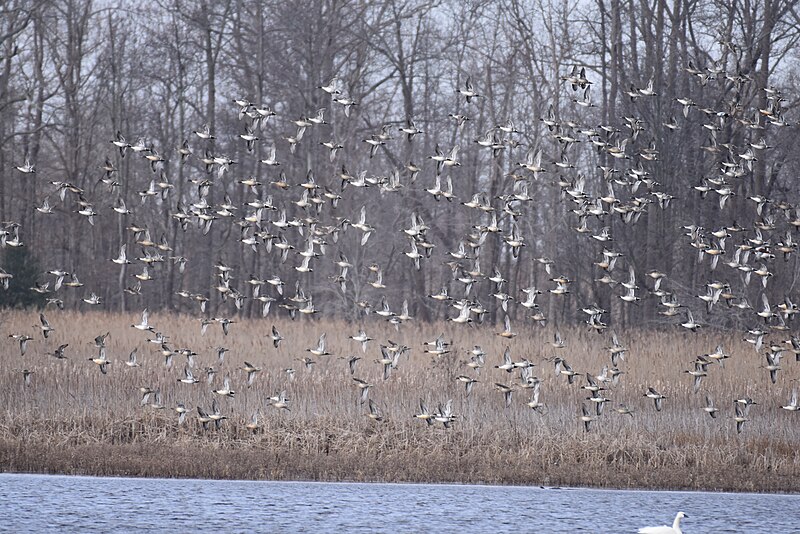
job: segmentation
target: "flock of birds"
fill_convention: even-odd
[[[452,310],[449,321],[462,327],[481,322],[493,309],[505,318],[497,336],[510,342],[517,334],[508,311],[511,305],[528,314],[532,325],[548,322],[541,298],[564,299],[570,294],[569,266],[543,256],[532,258],[553,284],[548,287],[525,287],[520,294],[508,294],[508,274],[495,267],[487,274],[481,267],[481,253],[492,239],[515,261],[522,261],[528,240],[521,223],[535,197],[528,192],[535,185],[551,183],[572,207],[576,232],[603,249],[596,257],[597,282],[610,286],[622,305],[633,305],[645,298],[657,299],[660,314],[693,333],[703,326],[692,310],[701,306],[710,314],[723,306],[750,314],[753,326],[747,335],[774,385],[782,368],[782,355],[792,352],[800,362],[800,338],[779,339],[800,310],[787,293],[777,305],[766,294],[777,257],[788,261],[797,249],[792,230],[800,229],[800,210],[786,201],[751,195],[759,217],[750,228],[733,223],[707,229],[692,223],[685,226],[687,242],[716,277],[694,301],[682,301],[670,287],[670,274],[654,270],[639,272],[630,261],[619,278],[617,267],[628,260],[615,247],[609,219],[618,216],[624,225],[634,225],[648,209],[668,209],[673,198],[650,174],[659,162],[658,147],[672,131],[698,124],[708,132],[710,142],[702,148],[717,162],[717,174],[700,179],[693,188],[701,199],[715,198],[722,221],[739,184],[751,176],[754,162],[769,155],[764,126],[785,127],[780,90],[766,86],[767,108],[749,111],[737,99],[753,82],[746,74],[717,65],[701,69],[690,64],[687,70],[704,85],[716,79],[735,87],[724,108],[710,109],[685,97],[675,101],[676,116],[655,129],[636,116],[625,116],[622,123],[589,126],[576,120],[559,119],[553,105],[538,125],[525,125],[524,131],[541,128],[558,155],[553,157],[537,146],[529,148],[524,158],[513,159],[513,150],[521,145],[521,132],[510,119],[473,139],[466,138],[469,115],[450,114],[457,144],[444,149],[438,144],[425,165],[411,162],[384,175],[370,175],[367,169],[351,174],[343,163],[339,175],[320,184],[312,169],[300,180],[283,174],[279,154],[292,159],[310,129],[327,126],[326,109],[289,121],[295,127],[284,136],[267,140],[267,125],[278,120],[273,109],[240,98],[234,101],[242,131],[237,137],[250,155],[263,143],[260,161],[272,181],[237,175],[236,160],[212,150],[216,134],[206,126],[194,132],[199,148],[186,140],[177,150],[181,166],[197,161],[198,172],[190,175],[194,193],[179,199],[164,169],[165,157],[143,139],[132,145],[120,132],[110,142],[118,151],[103,164],[101,180],[113,194],[119,191],[118,169],[120,158],[143,157],[154,173],[148,188],[137,192],[142,206],[165,205],[182,229],[207,235],[218,222],[228,220],[240,227],[239,240],[256,254],[273,254],[276,272],[264,277],[252,275],[238,286],[236,268],[218,260],[212,285],[231,314],[211,318],[205,314],[210,292],[182,289],[176,294],[199,307],[202,332],[217,323],[227,337],[247,299],[257,302],[266,318],[275,306],[292,317],[319,314],[315,298],[303,284],[318,262],[334,262],[337,272],[329,281],[361,311],[362,325],[350,338],[366,353],[371,350],[368,319],[377,316],[398,328],[412,320],[408,301],[393,309],[384,295],[377,301],[354,297],[353,276],[379,292],[389,285],[379,261],[362,270],[344,254],[344,234],[356,232],[355,246],[363,248],[380,229],[374,225],[378,216],[364,204],[351,218],[336,214],[341,200],[351,194],[379,203],[401,202],[420,179],[431,185],[418,192],[476,219],[453,249],[439,253],[428,221],[414,208],[402,229],[409,270],[450,269],[449,282],[427,298]],[[557,332],[551,345],[558,356],[551,359],[555,374],[572,384],[579,380],[589,396],[579,407],[578,421],[588,432],[603,415],[610,393],[622,378],[627,345],[607,326],[607,311],[594,302],[580,305],[587,327],[608,337],[608,363],[599,374],[574,370],[564,355],[567,342]],[[175,382],[191,386],[205,381],[213,390],[210,409],[173,405],[179,425],[192,413],[202,428],[219,427],[228,416],[220,402],[235,395],[230,375],[221,378],[213,367],[197,367],[195,350],[173,346],[169,333],[156,330],[145,308],[134,328],[148,335],[170,369],[176,357],[185,363]],[[119,195],[110,209],[124,220],[132,242],[142,253],[132,258],[126,242],[107,259],[123,269],[138,268],[125,292],[140,296],[161,262],[173,261],[182,275],[189,258],[175,253],[165,235],[155,242],[149,226],[132,223],[135,210]],[[493,384],[509,407],[516,392],[523,392],[532,411],[543,413],[542,381],[533,374],[534,361],[514,357],[510,345],[496,364],[486,364],[487,353],[478,345],[468,351],[463,373],[454,378],[463,384],[468,398],[476,386],[481,369],[513,379]],[[456,193],[462,148],[482,151],[491,166],[505,153],[514,167],[507,179],[510,187],[494,199],[482,191],[461,200]],[[102,209],[74,184],[52,181],[53,188],[35,209],[43,217],[59,216],[71,202],[91,226]],[[388,124],[363,139],[363,160],[373,161],[391,143],[415,143],[424,131],[413,122]],[[31,290],[46,296],[48,305],[64,308],[63,290],[84,287],[77,274],[58,267]],[[702,391],[705,378],[732,356],[721,346],[695,358],[687,371],[695,392]],[[386,417],[379,403],[368,396],[375,384],[357,376],[359,356],[346,359],[358,402],[368,408],[364,415],[378,423]],[[591,108],[592,83],[584,68],[576,67],[562,77],[576,110]],[[451,400],[441,400],[434,410],[422,399],[413,418],[448,428],[459,420]],[[602,191],[593,195],[576,151],[589,144],[599,153]],[[376,359],[386,381],[412,348],[385,340]],[[358,103],[343,93],[338,79],[318,88],[348,117]],[[300,362],[308,369],[330,356],[324,332]],[[733,421],[740,433],[756,401],[746,396],[734,399]],[[436,359],[455,350],[455,344],[443,335],[424,343],[423,351]],[[0,232],[1,247],[22,247],[23,227],[7,222]],[[733,122],[752,133],[746,147],[736,147],[720,138]],[[105,334],[93,340],[98,354],[88,359],[105,375],[112,363],[106,353]],[[345,144],[334,138],[320,143],[328,161],[339,165]],[[163,410],[161,388],[141,387],[141,405]],[[634,103],[659,98],[651,83],[625,92]],[[482,97],[469,77],[456,91],[468,106]],[[669,397],[646,383],[641,390],[659,413]],[[761,289],[760,306],[752,309],[745,294],[755,276]],[[292,403],[283,389],[268,399],[273,408],[289,411]],[[246,387],[252,386],[263,367],[245,361]],[[229,193],[239,183],[250,194],[243,205],[232,201]],[[54,329],[47,316],[57,312],[40,313],[40,329],[45,341]],[[12,333],[23,355],[32,336],[27,332]],[[81,301],[92,307],[104,304],[95,292],[88,291]],[[16,169],[36,180],[36,166],[27,160]],[[68,344],[48,348],[50,357],[65,359]],[[713,419],[720,412],[708,394],[704,410]],[[489,290],[494,306],[481,303],[476,287]],[[796,389],[783,410],[800,411]],[[141,366],[135,349],[124,364],[130,370]],[[14,283],[13,273],[0,272],[0,281],[7,288]],[[278,349],[283,335],[273,326],[269,337]],[[293,293],[286,287],[287,271],[297,279]],[[633,409],[618,403],[616,413],[633,416]],[[22,369],[25,384],[30,384],[34,370]],[[222,202],[210,202],[212,190],[222,192]],[[259,428],[257,411],[246,427]],[[220,366],[228,349],[218,347]],[[297,370],[284,369],[290,380]]]

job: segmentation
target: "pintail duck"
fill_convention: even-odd
[[[381,422],[384,418],[383,414],[379,406],[371,399],[369,399],[368,404],[369,409],[369,413],[366,414],[368,418],[376,422]]]
[[[44,338],[47,339],[51,332],[55,330],[50,324],[46,318],[43,313],[40,313],[40,319],[41,327],[40,327]]]
[[[216,398],[212,400],[212,413],[207,416],[212,421],[214,421],[215,427],[218,431],[220,428],[222,420],[227,419],[227,416],[221,414],[218,402]]]
[[[460,94],[466,98],[467,103],[471,103],[473,98],[480,98],[483,96],[476,92],[471,82],[471,78],[472,77],[468,76],[465,82],[463,87],[460,87],[455,91]]]
[[[8,336],[14,339],[19,343],[20,352],[21,356],[24,356],[27,350],[27,345],[29,341],[33,339],[31,336],[19,334],[11,334]]]
[[[426,347],[423,352],[439,356],[450,352],[449,347],[450,344],[446,342],[442,334],[433,341],[431,342],[425,342]]]
[[[445,428],[449,428],[452,423],[456,421],[456,416],[453,412],[452,407],[452,400],[448,400],[443,407],[440,403],[437,413],[434,414],[434,421],[442,423]]]
[[[346,117],[350,117],[351,109],[354,106],[358,106],[358,103],[353,99],[349,97],[334,97],[332,101],[344,107],[344,112]]]
[[[709,394],[706,394],[705,400],[706,406],[702,409],[707,413],[708,413],[711,418],[716,418],[716,413],[717,415],[718,410],[715,406],[713,399]]]
[[[282,409],[290,412],[289,401],[286,396],[286,391],[282,390],[278,395],[270,397],[268,401],[270,405],[278,409]]]
[[[693,392],[696,393],[698,392],[702,379],[708,375],[707,370],[707,365],[711,362],[706,363],[701,361],[694,361],[694,370],[689,370],[683,371],[690,375],[694,378],[693,385]]]
[[[101,348],[98,356],[94,358],[89,358],[88,360],[93,362],[98,366],[102,374],[107,374],[107,369],[108,365],[113,363],[107,359],[105,349]]]
[[[424,420],[429,426],[433,425],[435,419],[435,415],[430,412],[426,403],[423,399],[419,399],[419,413],[413,415],[414,418]]]
[[[505,315],[504,320],[504,328],[502,332],[495,333],[499,336],[508,339],[515,337],[517,333],[512,331],[511,326],[510,317],[507,315]]]
[[[570,73],[570,74],[561,76],[560,80],[566,82],[571,85],[573,91],[577,91],[579,89],[585,89],[593,83],[586,78],[585,67],[580,68],[574,64]]]
[[[233,398],[235,394],[235,391],[231,389],[230,384],[230,378],[227,374],[223,380],[223,387],[216,390],[212,390],[212,392],[218,395]]]
[[[148,324],[148,310],[149,309],[145,308],[142,313],[142,318],[140,323],[131,325],[133,327],[139,330],[154,332],[154,328]]]
[[[695,321],[693,315],[691,311],[687,309],[687,317],[686,322],[682,323],[681,322],[681,326],[693,332],[697,332],[697,330],[703,326],[703,325]]]
[[[795,412],[800,410],[800,406],[798,404],[798,397],[797,388],[792,390],[791,398],[789,404],[781,407],[783,409],[791,412]]]
[[[326,356],[331,354],[326,349],[326,339],[327,333],[322,333],[319,338],[317,348],[307,348],[306,351],[318,357],[322,356]]]
[[[130,148],[131,145],[127,142],[125,138],[121,133],[122,132],[117,131],[115,138],[109,142],[118,148],[120,152],[120,156],[124,158],[126,149]]]
[[[244,134],[239,134],[239,137],[244,140],[247,144],[247,148],[248,152],[252,153],[255,146],[255,142],[259,140],[259,138],[254,132],[252,128],[246,127]]]
[[[162,398],[160,390],[155,390],[152,395],[153,395],[153,400],[148,406],[152,409],[157,410],[161,410],[165,409],[165,404],[164,406],[162,402]]]
[[[184,424],[186,417],[186,415],[189,411],[183,402],[178,402],[175,408],[175,411],[178,415],[178,425]]]
[[[533,388],[531,399],[525,404],[529,407],[534,411],[539,413],[543,413],[545,406],[545,404],[539,401],[540,393],[541,382],[537,379],[533,379],[532,384],[532,390]]]
[[[352,377],[360,391],[359,398],[360,404],[364,404],[368,398],[369,390],[373,385],[364,380],[358,378]],[[354,369],[354,365],[351,365],[351,374]],[[353,357],[348,362],[354,362]],[[359,358],[354,361],[356,361],[361,358]]]
[[[260,426],[258,420],[259,413],[257,411],[252,414],[251,419],[244,427],[250,430],[254,433],[256,433]]]
[[[616,412],[622,415],[629,415],[633,418],[633,410],[624,404],[620,403],[616,409],[615,407]]]
[[[355,341],[360,343],[362,348],[362,352],[366,353],[367,346],[368,342],[374,338],[370,338],[363,329],[360,329],[358,333],[354,336],[347,336],[351,339]]]
[[[243,369],[247,374],[247,385],[249,388],[253,384],[256,374],[262,370],[261,368],[257,367],[246,361],[245,360]]]
[[[578,419],[583,423],[585,432],[590,431],[591,423],[596,420],[596,416],[592,416],[586,404],[582,402],[581,407],[581,414]]]
[[[412,141],[414,136],[420,134],[424,132],[418,128],[415,124],[413,119],[409,120],[407,125],[399,128],[399,131],[406,135],[408,142]]]
[[[206,140],[212,140],[216,137],[210,132],[210,128],[208,124],[204,124],[202,128],[193,132],[201,139]]]
[[[128,360],[124,363],[129,367],[133,368],[137,367],[140,367],[140,365],[137,361],[137,349],[135,349],[130,352]]]
[[[66,348],[70,345],[68,344],[61,344],[51,353],[50,353],[54,358],[59,359],[65,359],[67,358],[64,353]]]
[[[198,414],[197,416],[198,420],[202,425],[204,430],[208,430],[208,425],[212,420],[208,413],[201,407],[197,406],[197,410]],[[180,411],[178,413],[182,415]],[[180,422],[180,417],[179,420]]]
[[[565,359],[558,357],[556,357],[553,361],[555,365],[555,373],[557,377],[561,375],[566,376],[569,384],[573,384],[578,373],[572,369]]]
[[[508,373],[510,373],[514,370],[515,366],[512,360],[511,356],[510,347],[506,347],[503,354],[503,363],[495,366],[495,368],[499,369],[504,370]]]
[[[647,392],[643,396],[653,399],[656,411],[661,411],[663,402],[667,397],[661,394],[651,387],[648,387]]]
[[[30,386],[31,384],[31,377],[35,372],[36,371],[27,369],[23,369],[21,372],[23,377],[23,381],[25,386]]]
[[[279,348],[280,343],[283,339],[283,338],[275,326],[273,324],[272,329],[272,331],[270,335],[270,337],[272,340],[274,348]]]
[[[465,391],[466,397],[470,397],[474,384],[479,381],[475,379],[464,375],[460,375],[456,377],[456,380],[462,382],[465,386]]]
[[[190,367],[186,366],[184,369],[184,378],[177,379],[178,382],[180,382],[192,385],[193,384],[200,383],[198,379],[194,377]]]
[[[734,407],[735,409],[734,422],[735,420],[737,433],[741,433],[743,426],[745,422],[749,421],[748,417],[748,413],[750,408],[753,404],[742,404],[737,402]]]
[[[771,351],[766,353],[765,356],[767,363],[764,368],[769,371],[771,383],[775,384],[777,380],[777,372],[781,370],[780,363],[782,355],[781,349],[776,351]]]
[[[38,212],[46,215],[53,214],[53,207],[51,206],[47,197],[45,197],[42,201],[41,205],[35,208]]]
[[[341,92],[338,87],[339,87],[339,80],[337,77],[333,77],[329,83],[326,85],[317,86],[319,87],[317,88],[331,95],[336,95],[341,94]]]

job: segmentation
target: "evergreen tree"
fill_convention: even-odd
[[[41,273],[37,258],[25,247],[6,249],[2,263],[4,270],[14,277],[9,280],[9,286],[7,290],[0,289],[0,307],[15,308],[43,307],[46,301],[45,296],[29,289],[35,286]]]

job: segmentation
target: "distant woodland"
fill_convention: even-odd
[[[522,1],[165,0],[152,2],[9,0],[0,5],[0,264],[12,277],[0,298],[8,306],[46,305],[137,312],[149,308],[216,316],[278,314],[298,311],[288,298],[300,294],[320,314],[353,320],[386,304],[396,318],[404,300],[416,321],[442,319],[460,314],[429,296],[446,288],[484,320],[540,322],[651,326],[680,324],[689,309],[699,323],[727,329],[764,324],[755,314],[768,301],[766,322],[781,329],[791,317],[799,270],[794,240],[800,221],[797,79],[800,31],[796,2],[783,0],[725,1],[659,0]],[[535,308],[523,307],[524,289],[541,292]],[[600,317],[580,309],[593,305],[605,312]],[[664,302],[682,306],[674,317]],[[283,293],[267,281],[279,277]]]

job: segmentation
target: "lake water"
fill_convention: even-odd
[[[676,511],[683,510],[688,516],[681,525],[685,533],[800,533],[800,497],[792,495],[643,491],[452,485],[330,483],[107,478],[43,475],[0,474],[0,531],[9,532],[285,532],[470,532],[613,533],[636,532],[639,527],[672,524]]]

